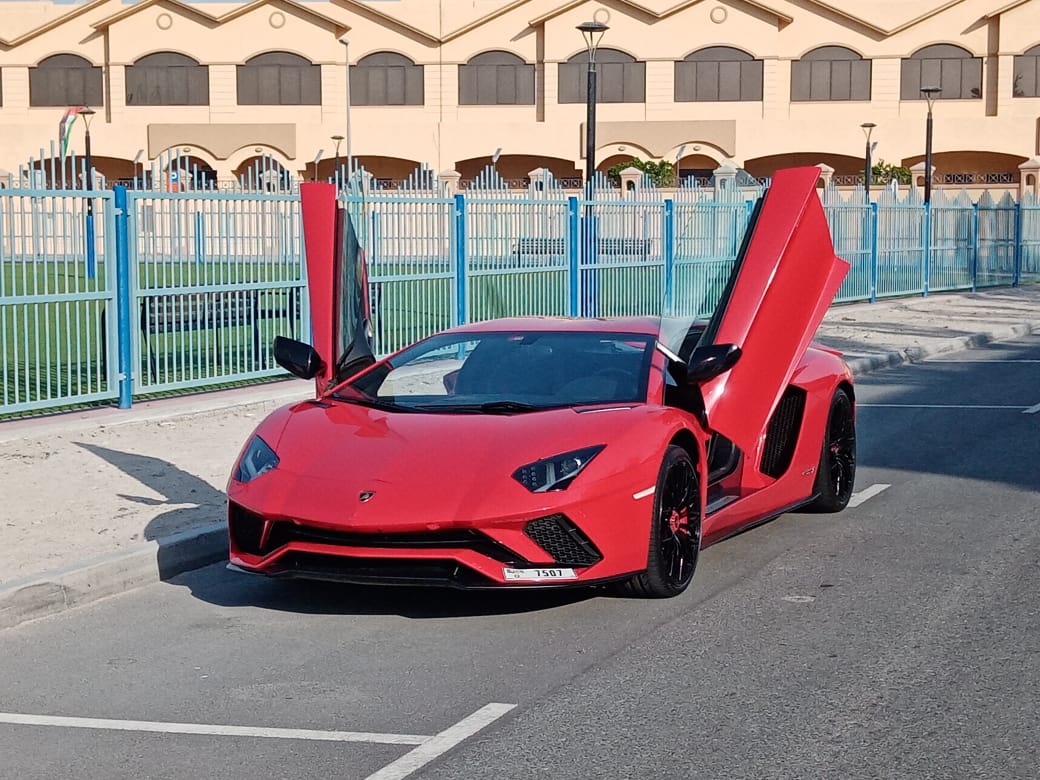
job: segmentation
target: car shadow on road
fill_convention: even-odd
[[[193,596],[205,602],[224,607],[256,608],[304,614],[353,615],[393,615],[413,619],[484,616],[528,613],[556,609],[604,595],[605,590],[589,588],[523,590],[469,591],[449,588],[394,586],[370,586],[307,580],[280,580],[230,571],[222,563],[173,578],[170,583],[190,589]]]

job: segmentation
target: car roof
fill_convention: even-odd
[[[546,332],[554,331],[577,332],[619,333],[632,333],[656,336],[660,329],[661,317],[613,317],[595,318],[563,317],[531,317],[501,318],[463,325],[450,329],[448,333],[483,333],[503,331]]]

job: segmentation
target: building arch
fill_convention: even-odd
[[[126,106],[162,106],[185,105],[201,106],[209,104],[209,67],[188,55],[172,51],[160,51],[141,56],[132,64],[124,67]]]
[[[424,66],[416,64],[410,57],[398,52],[387,50],[380,50],[365,55],[350,67],[350,88],[352,105],[363,106],[404,105],[423,105],[425,100],[424,91]]]
[[[321,66],[302,55],[283,50],[265,52],[255,55],[236,67],[238,105],[321,105]]]
[[[903,101],[924,100],[921,90],[926,87],[938,87],[942,90],[934,98],[939,100],[982,99],[982,60],[964,47],[949,43],[933,43],[920,48],[901,61],[901,73],[900,96]]]
[[[32,107],[104,106],[103,69],[77,53],[57,53],[45,57],[29,68],[29,102]]]
[[[597,103],[643,103],[646,99],[646,63],[626,51],[615,48],[601,48],[596,51],[597,77]],[[586,76],[588,68],[589,55],[587,50],[582,50],[558,65],[558,99],[560,103],[584,103],[586,99]]]
[[[460,105],[533,105],[535,101],[535,66],[513,52],[499,49],[482,52],[471,57],[467,62],[458,65],[458,97]]]
[[[812,49],[791,63],[791,101],[798,102],[868,101],[871,97],[872,61],[863,57],[860,53],[843,45],[824,45]]]
[[[716,45],[701,48],[690,53],[682,60],[674,63],[674,101],[681,102],[761,101],[763,93],[763,62],[745,50],[730,46]]]

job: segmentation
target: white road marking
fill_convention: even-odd
[[[806,595],[791,595],[787,596],[783,596],[782,600],[793,603],[810,603],[815,601],[815,597]]]
[[[928,363],[955,363],[978,364],[983,363],[1006,364],[1031,364],[1040,363],[1040,359],[949,359],[936,358],[924,361]]]
[[[656,486],[651,486],[651,487],[633,494],[633,499],[638,500],[649,496],[655,494]]]
[[[516,707],[516,704],[491,703],[445,730],[430,738],[403,756],[367,777],[366,780],[401,780],[478,732]]]
[[[967,404],[960,405],[956,404],[906,404],[884,403],[857,403],[857,407],[882,408],[930,409],[976,409],[999,410],[1023,410],[1027,408],[1020,405],[1001,405]]]
[[[1028,414],[1035,414],[1040,412],[1040,403],[1035,405],[1028,408],[1024,409],[1023,413]]]
[[[205,735],[321,741],[372,743],[383,744],[420,745],[437,738],[423,735],[398,734],[257,727],[106,719],[75,717],[34,715],[14,713],[0,713],[0,723],[27,725],[172,734]]]
[[[891,486],[890,484],[878,483],[870,486],[861,491],[854,493],[850,499],[847,506],[853,508],[862,504],[871,498],[879,494]]]

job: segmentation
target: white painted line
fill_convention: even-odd
[[[453,748],[465,740],[515,708],[516,704],[490,703],[447,729],[430,738],[403,756],[367,777],[366,780],[401,780]]]
[[[1040,403],[1035,405],[1028,408],[1024,409],[1023,413],[1028,414],[1033,414],[1040,413]]]
[[[1033,364],[1040,363],[1040,359],[951,359],[935,358],[924,361],[928,363],[954,363],[977,364],[985,363],[1002,364]]]
[[[632,495],[633,499],[638,500],[649,496],[654,494],[656,489],[655,485]]]
[[[862,504],[871,498],[879,494],[892,485],[879,483],[870,486],[859,492],[853,493],[848,503],[848,507],[854,508]]]
[[[857,403],[857,407],[882,408],[930,409],[974,409],[997,410],[1023,410],[1027,408],[1020,405],[994,405],[972,404],[959,405],[955,404],[899,404],[877,403]]]
[[[48,716],[13,713],[0,713],[0,723],[23,725],[176,734],[203,735],[324,741],[411,745],[422,745],[434,737],[419,735],[276,728],[122,720],[56,716]]]

